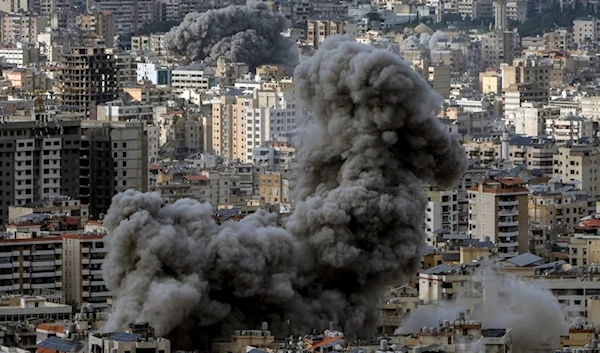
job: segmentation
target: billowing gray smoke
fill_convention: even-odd
[[[327,39],[312,57],[302,62],[295,71],[296,89],[304,103],[312,109],[299,145],[294,189],[295,209],[284,226],[278,226],[276,215],[260,211],[241,220],[218,225],[212,220],[212,206],[187,199],[164,205],[158,194],[129,191],[115,196],[105,221],[109,234],[109,253],[104,266],[104,277],[117,299],[105,330],[116,330],[133,321],[145,320],[155,326],[158,334],[196,331],[230,334],[230,330],[254,328],[263,320],[269,321],[274,333],[299,332],[323,328],[330,321],[335,321],[349,334],[370,333],[377,321],[376,304],[383,286],[413,275],[417,270],[424,239],[420,224],[427,200],[421,189],[420,180],[445,187],[453,185],[466,169],[465,153],[457,140],[446,133],[435,117],[443,101],[419,75],[395,54],[334,36]],[[283,324],[289,318],[292,327]]]
[[[247,6],[230,6],[225,8],[198,13],[196,12],[186,15],[182,23],[168,32],[165,36],[164,41],[167,51],[179,55],[184,55],[193,60],[206,60],[214,62],[221,57],[234,62],[244,62],[253,67],[265,64],[282,64],[292,69],[297,64],[299,55],[294,41],[281,35],[288,27],[289,23],[285,17],[281,14],[270,11],[265,3],[257,2]]]

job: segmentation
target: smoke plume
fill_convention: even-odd
[[[332,320],[349,335],[370,334],[377,323],[376,304],[385,285],[413,276],[418,268],[424,237],[420,224],[427,200],[421,189],[420,180],[443,187],[453,186],[466,170],[465,152],[457,140],[446,133],[436,117],[443,99],[410,66],[393,53],[354,42],[344,37],[333,36],[326,39],[313,56],[300,63],[295,72],[296,89],[305,105],[311,107],[298,147],[293,194],[296,208],[284,225],[278,225],[277,216],[260,210],[238,222],[214,223],[210,205],[187,199],[164,205],[158,194],[129,191],[115,196],[105,221],[109,234],[109,251],[104,267],[104,278],[117,299],[105,330],[116,330],[133,321],[149,321],[160,335],[196,332],[229,335],[235,329],[252,329],[267,320],[276,334],[300,333],[323,328]],[[284,325],[289,318],[291,326]]]
[[[403,49],[417,49],[421,48],[425,49],[434,50],[438,42],[446,39],[447,38],[446,34],[442,31],[438,30],[432,35],[423,32],[417,39],[417,35],[411,35],[406,38],[403,43]]]
[[[473,290],[460,296],[454,301],[435,306],[420,306],[410,315],[396,333],[403,334],[419,332],[422,327],[438,327],[440,320],[456,320],[460,312],[467,313],[466,320],[480,320],[484,328],[512,328],[513,350],[517,352],[532,352],[542,347],[549,347],[554,348],[559,346],[559,337],[568,333],[569,323],[565,317],[563,309],[554,295],[535,282],[524,282],[510,275],[501,275],[490,267],[483,267],[474,274],[473,279],[469,286],[481,285],[480,289]]]
[[[229,61],[246,63],[252,68],[264,64],[282,64],[291,69],[297,64],[299,55],[294,41],[281,35],[289,26],[287,19],[281,14],[270,11],[264,2],[256,2],[246,6],[230,6],[225,8],[198,13],[196,12],[186,15],[182,23],[168,32],[165,36],[164,41],[167,51],[177,55],[183,55],[193,60],[206,60],[214,63],[218,58],[223,57]]]

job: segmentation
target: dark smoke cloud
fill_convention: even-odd
[[[290,25],[284,15],[270,11],[265,3],[257,2],[247,6],[230,6],[225,8],[198,13],[197,12],[186,15],[182,23],[168,32],[165,36],[164,41],[166,49],[170,52],[179,55],[184,55],[193,60],[206,60],[214,62],[220,57],[236,62],[244,62],[253,67],[265,64],[283,64],[292,69],[298,62],[299,55],[294,41],[281,35]]]
[[[295,73],[296,88],[305,104],[313,109],[299,144],[294,191],[295,210],[283,227],[278,226],[276,215],[260,211],[239,221],[218,225],[212,220],[212,206],[187,199],[164,206],[158,194],[129,191],[115,196],[104,223],[109,231],[109,253],[104,266],[104,276],[116,299],[106,330],[118,330],[131,321],[149,321],[161,335],[176,332],[211,332],[230,334],[230,330],[254,328],[262,321],[269,321],[275,333],[286,333],[285,319],[290,319],[293,333],[324,328],[329,321],[336,321],[347,334],[370,334],[377,322],[376,304],[385,285],[415,275],[424,241],[421,225],[426,199],[421,190],[420,180],[443,186],[455,184],[466,168],[465,154],[458,141],[446,133],[435,117],[443,101],[417,73],[395,54],[356,43],[344,37],[329,37],[313,56],[300,64]]]

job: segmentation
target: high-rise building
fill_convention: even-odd
[[[600,19],[595,18],[590,16],[591,17],[584,17],[574,20],[573,25],[573,36],[574,42],[581,46],[584,44],[598,41],[600,38]]]
[[[494,0],[495,29],[503,31],[508,29],[507,3],[507,0]]]
[[[113,13],[114,17],[115,30],[116,34],[123,35],[136,34],[143,26],[153,21],[153,0],[87,0],[87,11],[93,10]]]
[[[59,75],[58,98],[59,102],[63,105],[72,107],[76,110],[85,112],[88,117],[94,118],[96,113],[96,105],[102,103],[108,102],[117,98],[117,72],[115,62],[111,54],[107,54],[104,48],[72,48],[70,51],[62,55],[59,61]]]
[[[111,293],[106,287],[105,282],[102,276],[102,265],[107,252],[103,238],[104,234],[90,234],[69,234],[61,235],[62,240],[63,258],[63,273],[64,281],[63,290],[65,294],[65,299],[68,304],[80,306],[84,303],[89,303],[93,304],[95,308],[107,308],[107,299],[111,297]]]
[[[148,191],[148,137],[147,126],[142,122],[124,122],[84,121],[81,126],[82,132],[80,167],[80,187],[81,201],[90,205],[90,214],[95,217],[105,214],[110,206],[112,197],[116,194],[131,189],[143,192]]]
[[[424,229],[428,239],[429,244],[434,245],[435,232],[441,229],[446,233],[454,234],[458,232],[458,191],[455,189],[444,190],[434,186],[424,186],[423,189],[427,196],[428,202],[426,209],[424,224]]]
[[[346,20],[336,19],[318,18],[314,19],[308,20],[307,25],[307,43],[317,49],[327,36],[335,35],[348,34],[348,24]]]
[[[499,255],[508,257],[527,252],[529,247],[528,222],[528,196],[529,192],[522,179],[491,179],[479,181],[477,185],[468,189],[469,201],[469,233],[473,239],[489,239],[497,244]]]
[[[80,123],[76,121],[61,121],[48,123],[38,122],[12,122],[0,124],[0,222],[5,223],[8,219],[8,207],[14,205],[19,206],[42,200],[54,195],[63,195],[75,198],[79,197],[79,169]]]
[[[28,13],[17,13],[15,14],[7,15],[0,17],[1,27],[0,39],[4,42],[10,42],[14,43],[21,42],[33,43],[37,42],[37,37],[38,33],[43,32],[45,28],[49,25],[48,16],[35,15]]]
[[[589,196],[593,197],[600,196],[600,191],[598,186],[600,162],[600,151],[597,146],[587,145],[575,145],[571,146],[564,146],[560,147],[554,156],[554,176],[560,178],[563,182],[578,181],[578,187],[582,190],[587,192]]]
[[[78,18],[80,27],[83,31],[92,33],[97,36],[103,39],[106,47],[111,49],[114,45],[115,29],[114,15],[112,13],[105,11],[100,12],[94,12],[83,15]]]

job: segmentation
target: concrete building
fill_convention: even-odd
[[[154,330],[146,324],[130,324],[126,332],[106,333],[92,333],[89,335],[88,350],[91,353],[111,352],[114,348],[117,352],[145,353],[171,353],[171,345],[170,341],[164,338],[159,338],[154,336]]]
[[[108,307],[107,300],[113,295],[106,287],[105,282],[102,276],[102,265],[108,250],[105,246],[104,239],[104,234],[86,233],[88,234],[67,234],[61,235],[63,243],[63,275],[65,279],[63,289],[65,295],[65,299],[68,304],[80,306],[84,303],[91,303],[96,308],[102,309]]]
[[[179,93],[188,90],[206,90],[214,85],[214,80],[216,73],[214,68],[206,66],[202,64],[193,64],[191,65],[174,68],[171,73],[172,86],[175,92]]]
[[[63,195],[75,198],[79,197],[79,171],[80,123],[76,121],[61,121],[50,127],[34,122],[17,122],[0,124],[0,178],[0,221],[5,223],[8,219],[8,211],[10,206],[21,206],[56,195]]]
[[[427,80],[432,88],[445,99],[450,99],[450,91],[451,85],[450,74],[451,70],[449,66],[429,66],[428,71],[428,75]]]
[[[581,111],[581,115],[586,118],[595,121],[600,121],[600,96],[585,96],[581,97],[580,104]]]
[[[107,48],[111,48],[114,47],[115,29],[115,19],[113,13],[105,11],[97,12],[88,13],[78,17],[79,27],[85,32],[91,33],[103,39]]]
[[[484,34],[481,41],[482,43],[481,58],[485,67],[499,68],[502,63],[512,63],[515,57],[519,56],[519,47],[520,47],[518,35],[512,31],[495,30],[491,32]]]
[[[494,20],[495,18],[494,25],[496,30],[504,31],[509,29],[508,26],[507,3],[507,0],[494,0]]]
[[[23,223],[7,224],[7,232],[13,234],[0,239],[0,290],[5,293],[20,294],[30,294],[37,290],[49,289],[62,291],[63,280],[62,265],[62,242],[58,236],[38,237],[39,231],[29,233],[29,229],[40,229],[40,225],[29,221]],[[18,228],[26,228],[24,232],[19,231]]]
[[[347,21],[341,19],[325,18],[315,18],[307,21],[307,30],[306,41],[308,45],[318,48],[327,36],[341,34],[347,34],[347,29],[348,25]]]
[[[82,126],[82,139],[80,157],[80,173],[81,201],[90,205],[90,214],[97,219],[102,214],[106,213],[114,195],[125,190],[132,189],[144,192],[148,191],[148,138],[146,126],[141,122],[125,122],[83,121]]]
[[[40,58],[40,54],[39,49],[32,45],[31,44],[18,42],[16,45],[12,45],[7,47],[0,48],[0,59],[3,64],[7,66],[26,66],[32,64],[39,64]]]
[[[548,129],[548,121],[552,122],[559,119],[561,109],[552,107],[542,107],[541,105],[527,102],[528,103],[522,103],[519,108],[516,109],[514,119],[515,133],[517,134],[535,137],[546,134]],[[552,123],[550,126],[554,126]]]
[[[247,160],[247,154],[253,151],[247,151],[246,142],[245,113],[246,109],[251,108],[252,97],[239,95],[223,95],[218,102],[212,103],[212,151],[217,154],[231,161],[237,160],[242,161]],[[241,94],[241,92],[236,93]]]
[[[8,215],[8,220],[14,220],[26,216],[36,214],[44,214],[63,215],[76,220],[81,227],[87,222],[89,215],[89,209],[88,205],[82,204],[79,200],[64,196],[51,196],[46,199],[19,206],[9,206]]]
[[[443,229],[444,233],[454,234],[458,233],[458,193],[457,189],[443,190],[437,187],[424,185],[423,189],[428,199],[425,215],[424,224],[424,229],[428,239],[428,244],[433,245],[435,238],[437,232]]]
[[[268,172],[259,174],[259,194],[261,198],[265,203],[274,205],[277,204],[289,204],[289,195],[288,197],[289,185],[288,180],[284,178],[282,173],[276,172]]]
[[[59,62],[59,82],[57,95],[60,105],[69,106],[82,111],[86,113],[88,117],[94,119],[96,112],[96,105],[111,101],[117,98],[117,72],[114,58],[102,48],[72,48],[69,52],[62,55]]]
[[[156,63],[137,63],[137,82],[148,81],[155,85],[168,85],[172,83],[172,73],[171,68],[162,66]]]
[[[72,316],[72,306],[57,302],[50,301],[41,296],[9,296],[0,298],[0,323],[26,322],[26,320],[39,319],[46,321],[57,321],[70,320]]]
[[[564,182],[578,182],[577,184],[579,189],[587,192],[589,197],[595,197],[600,195],[600,191],[598,187],[598,182],[600,163],[600,155],[598,147],[587,145],[575,145],[571,146],[560,146],[554,156],[554,176],[559,178]]]
[[[265,146],[253,148],[252,154],[253,156],[252,164],[259,166],[263,166],[268,171],[275,171],[286,170],[291,167],[291,165],[295,159],[296,153],[296,149],[286,143],[273,142],[265,143]]]
[[[160,56],[166,53],[163,43],[164,38],[164,34],[160,33],[152,33],[154,34],[139,36],[133,36],[131,39],[131,51],[151,51],[158,56]]]
[[[102,121],[133,121],[144,122],[148,124],[153,124],[154,118],[154,106],[149,104],[130,102],[125,102],[121,100],[116,100],[97,105],[97,120]]]
[[[513,21],[523,23],[527,20],[527,1],[521,0],[515,1],[508,1],[506,4],[506,16],[509,21]]]
[[[545,33],[543,37],[545,47],[549,50],[560,50],[565,51],[569,49],[572,45],[574,41],[574,36],[572,32],[564,28],[560,28],[552,32]]]
[[[545,134],[553,137],[558,144],[573,143],[577,142],[582,138],[591,138],[595,136],[596,132],[594,129],[594,122],[583,117],[571,116],[566,117],[546,119],[545,124]]]
[[[102,12],[109,12],[114,14],[114,23],[116,35],[126,35],[131,34],[136,35],[139,29],[141,29],[144,25],[153,21],[153,8],[151,0],[87,0],[88,7],[88,11],[93,9]]]
[[[591,17],[584,17],[574,20],[573,25],[573,39],[575,43],[581,46],[587,43],[597,42],[600,38],[600,20],[596,18],[589,16]]]
[[[479,181],[477,185],[468,189],[469,205],[469,229],[468,234],[475,239],[489,239],[497,244],[499,256],[514,256],[528,251],[528,189],[524,187],[524,180],[516,179],[491,179]]]
[[[549,100],[549,93],[548,89],[542,89],[533,84],[529,83],[530,84],[514,84],[505,89],[503,96],[505,123],[515,125],[514,118],[517,109],[522,106],[523,103],[530,103],[547,104]]]
[[[515,59],[512,65],[505,64],[501,65],[502,75],[502,89],[507,89],[510,85],[522,83],[527,84],[533,84],[541,89],[547,89],[555,87],[560,87],[564,82],[564,69],[560,68],[555,69],[552,62],[548,60],[545,61],[538,58],[526,59]]]
[[[0,17],[1,26],[0,39],[3,42],[17,43],[20,42],[33,43],[37,42],[37,35],[45,30],[49,23],[47,16],[35,15],[28,13],[15,13]]]
[[[562,227],[568,231],[573,231],[578,224],[581,218],[589,215],[587,193],[576,189],[573,185],[564,184],[552,179],[547,185],[535,185],[529,187],[530,191],[528,207],[529,213],[529,219],[531,223],[539,226]]]

